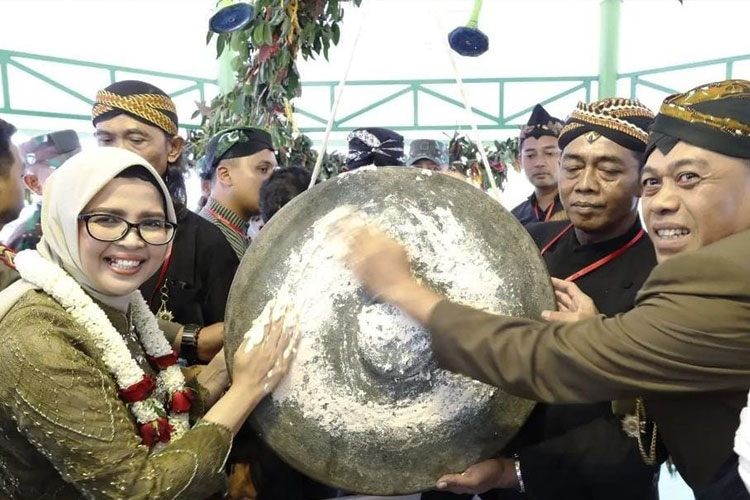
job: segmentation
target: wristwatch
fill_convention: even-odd
[[[186,360],[188,365],[195,365],[200,363],[197,350],[199,335],[202,328],[201,326],[193,324],[186,324],[183,328],[180,347],[181,357]]]

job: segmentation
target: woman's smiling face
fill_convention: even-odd
[[[136,290],[160,268],[170,245],[151,245],[142,240],[135,228],[131,228],[122,239],[112,242],[99,241],[91,236],[87,230],[85,221],[78,222],[79,253],[83,270],[95,290],[105,295],[120,296],[126,295]],[[153,184],[137,178],[115,178],[103,187],[84,208],[81,214],[107,214],[117,216],[136,224],[146,220],[166,220],[163,198]]]

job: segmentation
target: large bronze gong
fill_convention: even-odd
[[[453,300],[499,313],[535,318],[555,305],[548,274],[536,248],[527,233],[501,205],[475,187],[449,176],[411,168],[365,168],[324,182],[292,201],[266,225],[243,259],[231,290],[226,318],[226,344],[229,360],[267,301],[281,294],[290,298],[301,315],[301,339],[296,360],[281,385],[255,409],[251,421],[264,440],[287,462],[315,479],[350,492],[383,495],[402,494],[431,489],[441,474],[463,471],[466,467],[498,452],[520,428],[534,404],[437,367],[431,355],[429,333],[396,310],[369,297],[340,259],[341,248],[327,236],[324,226],[334,210],[348,205],[367,214],[390,234],[407,244],[415,273],[422,282]]]

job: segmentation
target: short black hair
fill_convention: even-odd
[[[0,177],[7,177],[15,160],[11,147],[12,146],[11,137],[17,130],[15,126],[1,119],[0,120]]]
[[[631,150],[634,157],[638,164],[638,171],[639,175],[645,165],[646,161],[646,157],[644,153],[640,151],[637,151]]]
[[[167,201],[160,185],[151,173],[142,165],[133,165],[125,169],[115,176],[115,178],[121,178],[138,179],[149,183],[155,187],[160,196],[165,214],[167,213]]]
[[[311,173],[306,169],[299,167],[289,167],[275,170],[274,170],[270,177],[261,185],[260,194],[260,210],[263,221],[266,222],[286,204],[298,195],[302,193],[308,188],[311,178]]]

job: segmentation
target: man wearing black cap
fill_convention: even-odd
[[[443,171],[448,169],[449,160],[447,151],[445,146],[442,142],[430,139],[417,139],[410,142],[410,151],[407,165],[413,167],[437,171]]]
[[[16,252],[28,249],[34,249],[41,238],[41,198],[44,184],[51,173],[63,164],[67,159],[81,151],[80,143],[76,132],[72,130],[64,130],[38,136],[33,138],[18,147],[25,165],[23,181],[28,191],[39,197],[36,208],[32,215],[18,226],[6,242],[7,246]]]
[[[348,136],[349,151],[344,169],[350,171],[365,166],[405,166],[404,147],[404,138],[399,134],[388,129],[371,127],[353,130]]]
[[[530,224],[526,228],[539,247],[552,276],[576,283],[594,302],[599,311],[610,316],[633,309],[636,294],[656,264],[653,245],[641,226],[637,206],[641,191],[640,174],[653,113],[637,101],[615,98],[589,103],[579,103],[563,127],[558,140],[562,152],[558,182],[560,197],[570,220]],[[656,477],[660,461],[652,457],[641,457],[637,440],[625,433],[621,419],[632,412],[633,405],[618,401],[615,415],[610,401],[595,404],[559,405],[538,404],[522,429],[505,451],[506,458],[497,458],[475,465],[446,484],[451,491],[481,493],[496,485],[504,469],[518,461],[527,494],[538,500],[564,498],[613,500],[658,499]],[[495,491],[495,498],[518,498],[514,490]]]
[[[653,420],[675,466],[694,491],[701,492],[732,452],[733,441],[750,382],[750,260],[746,257],[750,244],[750,81],[730,80],[702,86],[665,99],[652,127],[641,177],[644,216],[659,262],[638,294],[634,309],[610,318],[599,314],[593,302],[571,282],[554,280],[560,311],[542,313],[547,322],[495,315],[450,302],[413,280],[404,248],[371,228],[353,236],[350,262],[370,291],[405,311],[432,331],[432,350],[441,367],[462,373],[523,397],[549,402],[586,403],[644,396],[629,424],[643,440],[643,453],[651,456],[654,433],[642,423],[647,419]],[[523,485],[523,469],[517,466],[502,471]]]
[[[205,160],[205,167],[211,174],[211,194],[206,204],[200,211],[201,216],[218,227],[240,261],[250,243],[248,235],[249,219],[260,213],[260,190],[264,180],[269,178],[277,164],[270,134],[263,130],[252,128],[236,128],[223,131],[211,138],[207,146]]]
[[[541,222],[566,219],[565,212],[558,194],[557,181],[557,172],[560,153],[557,140],[563,125],[562,121],[550,115],[541,105],[537,104],[534,108],[527,124],[522,128],[519,138],[520,164],[529,181],[534,186],[534,191],[529,198],[514,208],[511,212],[519,221],[523,225],[535,222]]]
[[[133,151],[145,159],[163,176],[172,196],[178,220],[178,228],[171,252],[162,268],[141,287],[141,291],[158,317],[185,325],[181,338],[181,355],[191,364],[199,362],[199,352],[205,352],[206,361],[211,358],[216,347],[221,348],[220,336],[209,343],[207,337],[200,344],[214,346],[209,350],[198,346],[201,327],[223,321],[229,289],[238,264],[237,258],[219,230],[210,223],[186,208],[182,160],[183,138],[178,135],[178,121],[174,104],[168,95],[156,87],[145,82],[129,80],[115,83],[97,93],[92,112],[92,120],[96,129],[95,136],[100,146],[119,147]]]

